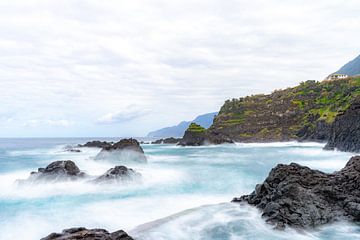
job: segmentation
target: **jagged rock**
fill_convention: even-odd
[[[121,230],[111,233],[103,229],[88,229],[81,227],[77,228],[72,228],[63,230],[62,233],[53,233],[41,239],[42,240],[132,240],[134,239],[127,234],[127,233],[122,230]]]
[[[80,171],[80,170],[73,161],[69,160],[64,160],[66,161],[57,161],[53,162],[50,164],[45,168],[39,168],[37,172],[32,172],[28,180],[74,180],[85,177],[86,175],[85,173]]]
[[[137,172],[130,168],[128,168],[124,166],[115,166],[115,167],[108,170],[107,172],[100,176],[95,179],[94,182],[99,183],[105,183],[121,181],[130,181],[139,179],[141,176],[141,174]]]
[[[311,228],[328,223],[343,219],[354,221],[360,221],[360,156],[355,156],[350,159],[344,168],[337,172],[328,174],[293,163],[289,165],[280,164],[273,168],[268,176],[263,183],[256,186],[255,191],[248,195],[241,196],[240,198],[234,198],[232,202],[246,202],[261,209],[267,222],[274,224],[281,229],[288,225],[297,228]]]
[[[146,157],[142,148],[137,140],[135,139],[129,138],[131,139],[123,139],[116,143],[103,147],[99,154],[94,158],[96,159],[109,159],[123,161],[125,161],[146,162]]]
[[[351,105],[344,113],[337,116],[331,128],[329,143],[324,148],[330,150],[335,148],[341,151],[360,152],[360,99],[356,99]]]
[[[78,149],[73,147],[74,146],[66,146],[64,149],[65,151],[70,152],[74,152],[78,153],[82,151]]]
[[[186,130],[184,135],[178,145],[183,146],[197,146],[213,144],[233,143],[233,141],[222,134],[218,133],[214,131],[209,132],[204,128],[197,124],[193,123],[192,122],[187,130]]]
[[[82,145],[80,144],[79,143],[78,147],[92,147],[103,148],[112,146],[113,143],[111,142],[101,141],[95,140],[97,141],[90,141]]]
[[[170,137],[171,138],[159,139],[157,140],[152,142],[151,144],[178,144],[181,140],[180,138],[176,138]]]

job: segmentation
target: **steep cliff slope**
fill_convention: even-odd
[[[341,151],[360,152],[360,99],[356,99],[351,105],[343,114],[339,114],[332,125],[330,135],[329,141],[325,148],[328,149],[337,149]]]
[[[339,80],[318,82],[316,81],[306,81],[295,87],[282,90],[277,90],[270,94],[257,95],[249,96],[237,99],[227,100],[216,117],[213,124],[207,132],[215,134],[222,134],[236,141],[248,142],[267,141],[307,140],[324,141],[328,141],[331,126],[337,115],[341,114],[348,108],[355,97],[360,95],[360,77]]]

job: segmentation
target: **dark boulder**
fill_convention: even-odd
[[[116,143],[103,147],[99,154],[94,158],[97,159],[106,159],[124,161],[145,162],[146,162],[146,157],[142,148],[137,140],[135,139],[129,138],[131,139],[123,139]]]
[[[121,230],[111,233],[103,229],[88,229],[81,227],[79,228],[74,228],[63,230],[62,233],[53,233],[41,239],[42,240],[132,240],[134,239],[127,234],[127,233],[122,230]]]
[[[330,133],[330,137],[328,143],[324,148],[328,150],[337,149],[341,151],[356,152],[360,152],[360,99],[355,100],[351,106],[342,114],[338,115],[332,125]]]
[[[115,166],[115,167],[108,170],[107,172],[100,176],[95,179],[94,182],[99,183],[108,183],[122,181],[120,182],[127,181],[138,180],[141,176],[141,174],[137,172],[130,168],[128,168],[124,166]]]
[[[109,147],[114,143],[110,142],[102,141],[94,140],[96,141],[90,141],[84,144],[83,145],[79,144],[78,147],[93,147],[102,148]]]
[[[171,138],[159,139],[157,140],[152,142],[151,144],[177,144],[182,140],[179,138],[169,137]]]
[[[320,225],[343,219],[353,221],[360,221],[360,156],[356,156],[351,158],[344,168],[340,171],[328,174],[293,163],[289,165],[280,164],[273,168],[268,176],[263,183],[256,186],[255,191],[248,195],[241,196],[240,198],[234,198],[232,202],[244,202],[255,206],[261,209],[267,222],[272,224],[281,229],[288,225],[297,228],[313,228]]]
[[[85,177],[87,175],[86,174],[80,171],[80,170],[73,161],[69,160],[64,160],[66,161],[57,161],[53,162],[50,164],[45,168],[39,168],[37,172],[32,172],[28,180],[74,180]]]

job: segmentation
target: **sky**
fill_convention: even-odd
[[[300,0],[133,0],[82,1],[74,0],[50,1],[22,0],[0,0],[0,137],[59,137],[144,136],[150,131],[163,127],[174,125],[183,120],[191,120],[203,113],[218,111],[226,99],[235,98],[258,93],[269,93],[275,89],[285,88],[309,79],[321,80],[360,54],[360,2],[356,0]]]

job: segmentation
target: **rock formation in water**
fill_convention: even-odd
[[[331,174],[328,174],[293,163],[289,165],[280,164],[273,168],[268,176],[263,183],[256,186],[255,191],[248,195],[241,196],[240,198],[234,198],[232,202],[245,202],[254,205],[262,210],[262,216],[265,217],[267,222],[273,224],[280,229],[289,226],[297,228],[313,228],[320,225],[343,219],[353,221],[360,221],[360,156],[355,156],[350,159],[344,168]]]
[[[53,233],[41,239],[42,240],[132,240],[134,239],[127,234],[127,233],[122,230],[121,230],[111,233],[103,229],[88,229],[80,227],[81,228],[74,228],[63,230],[62,233]]]
[[[107,159],[123,161],[128,162],[128,161],[135,162],[142,162],[140,163],[146,162],[146,157],[142,148],[139,143],[136,139],[128,138],[130,139],[123,139],[116,143],[103,147],[99,154],[94,158],[97,159]]]
[[[213,124],[206,132],[209,136],[213,134],[220,134],[238,142],[260,142],[283,141],[297,140],[302,141],[315,141],[326,142],[330,137],[330,128],[337,116],[349,108],[350,104],[356,97],[360,95],[360,77],[349,77],[351,78],[319,82],[310,80],[302,83],[296,87],[288,88],[284,90],[277,90],[270,94],[264,94],[254,95],[226,101],[215,118]]]
[[[86,174],[79,169],[73,161],[69,160],[65,160],[63,161],[57,161],[53,162],[50,164],[45,168],[39,168],[37,172],[32,172],[28,180],[47,180],[45,181],[52,180],[52,181],[59,180],[76,180],[82,178],[86,176]]]
[[[168,127],[163,128],[152,132],[148,133],[147,137],[161,138],[165,138],[170,137],[178,138],[183,136],[186,130],[192,122],[196,123],[206,128],[210,127],[212,125],[214,117],[217,113],[218,112],[212,112],[214,113],[209,113],[198,116],[193,120],[191,121],[183,121],[177,125],[176,126]]]
[[[179,145],[184,146],[198,146],[212,144],[214,144],[233,143],[233,141],[229,138],[221,134],[216,134],[213,131],[210,135],[206,130],[206,129],[199,125],[195,123],[191,123],[189,127],[185,132],[184,136],[183,137],[179,143]]]
[[[100,176],[95,179],[94,178],[94,182],[99,183],[111,183],[120,181],[122,182],[127,181],[131,181],[140,179],[141,175],[142,174],[138,173],[132,169],[124,166],[115,166],[115,167],[108,170],[107,172]]]
[[[325,148],[326,149],[337,149],[341,151],[360,152],[360,98],[355,100],[347,110],[343,113],[337,116],[331,128],[329,141]]]
[[[79,153],[81,152],[81,150],[76,148],[72,146],[65,146],[64,149],[64,151],[68,152],[72,152]]]
[[[57,161],[50,164],[45,168],[39,168],[37,172],[31,172],[30,177],[25,180],[18,180],[19,183],[22,183],[38,181],[47,181],[45,182],[57,181],[78,180],[86,178],[92,183],[105,183],[124,182],[135,181],[141,179],[141,174],[130,168],[123,166],[116,166],[112,168],[107,171],[102,175],[94,178],[94,176],[87,175],[79,169],[73,161],[67,160],[65,161]]]
[[[171,138],[159,139],[155,141],[151,142],[151,144],[178,144],[181,140],[181,138],[177,138],[169,137]]]
[[[100,141],[96,140],[94,141],[90,141],[82,145],[83,144],[78,144],[78,147],[92,147],[103,148],[111,146],[114,143],[112,142]]]

